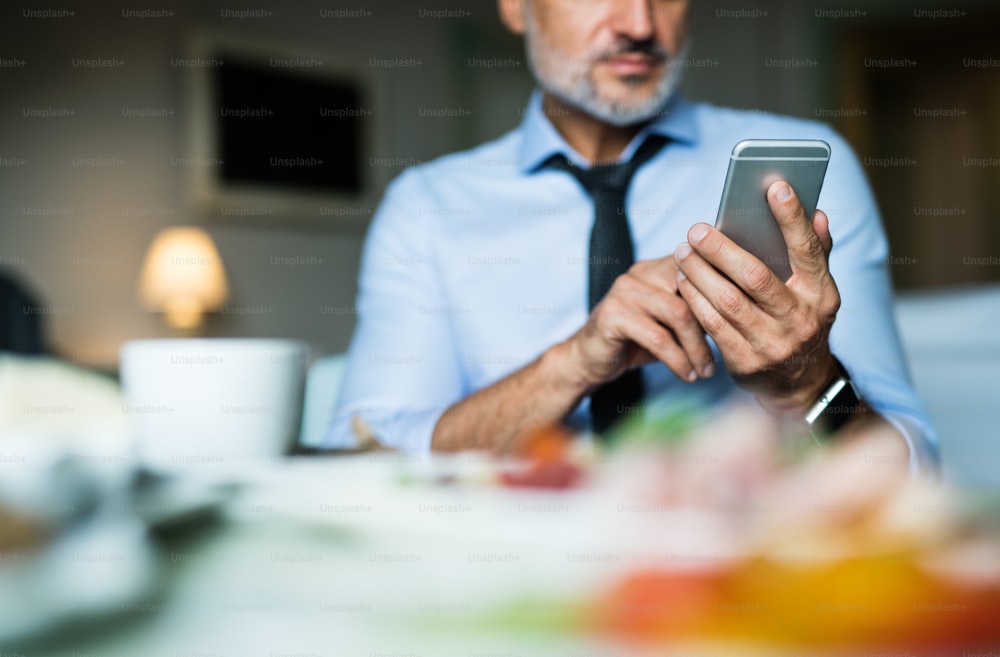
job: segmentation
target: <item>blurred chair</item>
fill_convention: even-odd
[[[332,418],[341,390],[346,362],[346,354],[338,354],[318,359],[311,365],[307,376],[302,423],[299,444],[305,447],[317,447],[321,442]],[[326,445],[330,447],[353,447],[353,445]]]
[[[1000,329],[1000,285],[979,288],[951,289],[930,293],[911,293],[899,295],[896,306],[897,316],[913,379],[918,393],[927,404],[931,418],[939,433],[945,477],[956,483],[969,486],[1000,486],[1000,415]]]
[[[44,343],[41,308],[33,294],[19,281],[13,276],[5,272],[0,272],[0,351],[26,355],[38,355],[46,353]]]

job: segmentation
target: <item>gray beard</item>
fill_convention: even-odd
[[[681,84],[691,40],[686,38],[677,54],[667,59],[665,63],[666,69],[658,83],[654,92],[648,99],[634,103],[624,103],[605,98],[600,93],[593,81],[587,62],[576,61],[548,43],[537,28],[533,17],[528,18],[525,35],[526,53],[530,69],[542,88],[564,102],[610,125],[621,127],[649,121],[660,115]]]

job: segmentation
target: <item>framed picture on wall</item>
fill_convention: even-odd
[[[207,217],[230,221],[277,222],[302,221],[330,225],[347,226],[367,223],[374,203],[385,182],[366,161],[373,148],[375,114],[371,81],[355,68],[344,65],[328,54],[309,52],[229,38],[201,36],[194,47],[187,78],[190,101],[190,149],[191,189]]]

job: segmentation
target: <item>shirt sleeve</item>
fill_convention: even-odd
[[[829,139],[832,149],[831,162],[819,204],[829,217],[834,247],[830,257],[830,269],[840,292],[842,303],[830,336],[832,350],[844,365],[865,401],[903,434],[910,447],[910,472],[935,472],[939,462],[937,437],[923,402],[918,398],[910,378],[895,319],[893,291],[888,266],[893,260],[874,197],[860,163],[848,144],[833,133]]]
[[[369,230],[362,256],[357,303],[358,321],[349,350],[344,383],[332,422],[322,443],[327,446],[349,446],[357,443],[351,427],[354,417],[360,417],[383,443],[409,453],[428,453],[434,428],[442,413],[464,394],[463,378],[448,312],[449,305],[432,255],[428,193],[418,171],[403,172],[390,186]]]

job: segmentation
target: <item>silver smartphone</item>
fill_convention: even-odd
[[[803,206],[808,217],[813,218],[830,156],[830,147],[826,142],[819,140],[760,140],[752,139],[738,142],[732,151],[716,224],[720,230],[771,268],[782,281],[787,280],[792,274],[786,245],[779,227],[771,212],[766,196],[767,189],[776,181],[783,180],[791,185]]]

